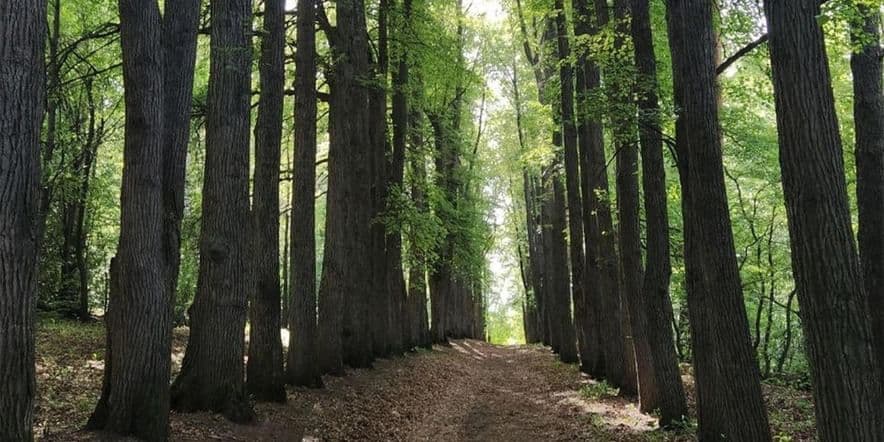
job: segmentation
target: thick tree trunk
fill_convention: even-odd
[[[654,52],[648,0],[632,0],[632,32],[638,81],[639,133],[641,145],[642,172],[646,221],[647,249],[646,265],[642,290],[644,305],[644,325],[648,338],[649,349],[659,393],[660,423],[664,429],[684,420],[688,413],[687,405],[674,345],[672,309],[669,291],[671,273],[666,178],[660,122],[660,112],[657,93],[658,89],[656,60]]]
[[[854,115],[856,138],[857,193],[859,216],[858,240],[860,258],[871,315],[876,355],[881,369],[884,364],[884,91],[882,67],[882,50],[879,46],[881,19],[880,13],[868,6],[856,5],[862,17],[852,28],[853,42],[861,46],[860,50],[852,54],[851,62],[854,92]]]
[[[861,269],[852,230],[845,178],[842,149],[822,28],[816,17],[820,14],[820,3],[814,0],[774,1],[765,1],[779,134],[780,158],[792,250],[792,263],[813,384],[818,431],[822,440],[880,440],[884,434],[884,392],[878,364],[871,345],[873,339]]]
[[[290,262],[291,288],[289,316],[290,338],[287,358],[286,379],[289,384],[318,388],[322,386],[318,347],[316,296],[315,192],[316,184],[315,169],[317,128],[316,79],[315,0],[298,0],[297,37],[295,92],[295,152],[294,177],[291,200],[291,257]]]
[[[108,332],[106,360],[102,396],[86,427],[162,441],[168,435],[169,381],[169,353],[171,349],[171,317],[179,267],[180,223],[183,213],[185,159],[188,139],[199,5],[199,0],[190,0],[174,7],[168,6],[162,24],[156,5],[149,1],[120,1],[121,39],[124,46],[124,77],[127,111],[125,169],[131,171],[123,184],[120,245],[111,267],[111,297],[106,318]],[[163,183],[161,189],[145,183],[146,176]],[[145,266],[145,258],[149,264],[161,267],[156,270]],[[159,99],[156,94],[158,90],[164,91]]]
[[[283,376],[283,353],[280,334],[281,324],[280,314],[279,201],[279,186],[284,88],[285,76],[283,59],[285,46],[285,20],[284,0],[265,0],[260,62],[260,98],[255,133],[255,159],[253,205],[251,216],[252,278],[250,314],[250,328],[247,371],[247,390],[257,401],[285,402],[286,398]]]
[[[576,337],[571,309],[571,292],[569,288],[569,271],[567,245],[565,235],[566,224],[565,193],[562,177],[557,173],[552,173],[548,180],[548,185],[550,192],[543,204],[545,213],[544,225],[549,261],[549,268],[550,286],[548,292],[548,318],[553,349],[559,355],[559,359],[565,363],[575,363],[579,361],[576,344]]]
[[[724,184],[716,86],[715,34],[713,28],[712,3],[699,0],[675,0],[668,3],[669,38],[672,54],[676,104],[681,110],[677,126],[678,161],[682,185],[685,244],[686,280],[698,401],[699,438],[703,440],[719,439],[764,441],[770,439],[769,428],[761,392],[758,369],[749,338],[748,325],[733,241],[726,191]]]
[[[40,137],[43,118],[44,88],[44,46],[46,31],[46,0],[17,0],[0,3],[0,81],[0,189],[0,272],[0,341],[0,371],[4,380],[0,383],[0,440],[28,441],[33,439],[35,379],[34,356],[34,311],[37,283],[40,165]]]
[[[200,245],[200,265],[196,296],[190,309],[191,329],[181,371],[172,386],[172,408],[185,412],[207,410],[222,413],[233,422],[250,422],[255,416],[245,391],[243,366],[244,335],[249,287],[248,229],[242,228],[249,223],[249,151],[251,48],[251,0],[235,0],[226,2],[212,2],[211,38],[212,42],[206,135],[206,157]]]
[[[169,381],[171,332],[171,310],[166,282],[162,244],[163,224],[163,203],[162,188],[153,184],[161,182],[164,141],[164,95],[156,93],[163,90],[163,24],[156,2],[122,0],[119,4],[126,110],[126,132],[124,152],[124,174],[121,195],[121,229],[117,254],[113,261],[111,275],[111,296],[109,310],[106,314],[107,334],[104,381],[101,397],[87,425],[88,429],[98,429],[151,440],[165,440],[168,434]]]
[[[369,312],[374,310],[371,304],[373,283],[371,271],[371,236],[372,188],[364,184],[372,180],[370,164],[372,152],[370,90],[364,79],[371,77],[364,2],[360,0],[339,0],[336,5],[337,25],[331,38],[335,63],[331,73],[329,172],[325,251],[319,298],[321,356],[322,370],[335,374],[342,373],[343,362],[355,368],[371,367],[373,356]]]

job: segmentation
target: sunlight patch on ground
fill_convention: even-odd
[[[594,422],[609,429],[625,429],[636,432],[650,432],[659,428],[656,419],[639,411],[635,404],[629,403],[619,398],[600,399],[589,401],[575,391],[557,392],[553,396],[559,399],[559,404],[575,409],[582,413],[595,416]]]

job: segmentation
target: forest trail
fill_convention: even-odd
[[[326,388],[319,390],[290,389],[288,403],[284,405],[258,404],[257,409],[261,422],[252,426],[234,426],[214,414],[173,415],[173,438],[179,440],[403,440],[456,441],[627,440],[644,439],[640,434],[654,430],[654,419],[637,411],[634,405],[621,398],[603,395],[588,400],[579,390],[592,382],[573,367],[560,363],[548,349],[534,346],[497,346],[478,341],[465,340],[403,357],[378,361],[373,369],[349,371],[345,377],[326,377]]]

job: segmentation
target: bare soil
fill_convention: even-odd
[[[465,340],[396,358],[377,361],[373,369],[348,371],[344,377],[325,377],[324,389],[289,388],[287,404],[255,404],[258,420],[254,425],[235,425],[211,413],[171,414],[172,439],[183,441],[312,441],[316,440],[427,441],[669,441],[694,440],[693,427],[678,433],[658,431],[654,417],[640,413],[632,402],[584,376],[572,365],[561,364],[548,349],[538,346],[499,346],[477,341]],[[113,436],[80,432],[100,392],[104,338],[102,324],[42,323],[38,332],[38,394],[35,426],[38,439],[56,441],[85,440],[114,440]],[[788,435],[788,440],[813,440],[812,408],[807,394],[784,388],[766,386],[774,435]],[[179,366],[186,341],[186,329],[175,330],[173,366]],[[691,394],[690,376],[684,376]]]

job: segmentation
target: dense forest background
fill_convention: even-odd
[[[44,150],[44,178],[47,184],[47,221],[41,268],[39,308],[74,317],[101,316],[107,301],[109,261],[115,252],[118,230],[123,131],[123,113],[116,2],[57,1],[50,8],[49,66],[59,65],[48,90],[57,148]],[[808,382],[797,303],[791,274],[788,236],[777,154],[777,137],[769,62],[764,44],[724,70],[721,76],[723,153],[736,244],[753,340],[765,375],[782,374]],[[489,273],[489,336],[492,342],[523,342],[524,337],[518,268],[519,243],[525,240],[521,164],[541,164],[553,151],[547,135],[551,122],[550,108],[537,100],[529,64],[522,58],[514,4],[478,4],[468,11],[471,73],[476,76],[471,92],[471,125],[483,124],[482,133],[473,127],[477,145],[474,173],[482,184],[484,207],[473,228],[484,229],[486,219],[492,227],[484,235],[495,238],[483,247],[493,251],[493,273]],[[196,292],[199,227],[204,151],[204,124],[208,74],[208,35],[202,35],[199,41],[194,90],[194,111],[188,157],[185,215],[182,224],[182,262],[175,308],[175,323],[185,324],[185,312]],[[823,20],[843,143],[848,189],[855,196],[853,96],[850,68],[851,41],[845,8],[832,1],[825,6]],[[720,8],[722,53],[728,57],[766,34],[762,8],[746,2],[723,3]],[[663,3],[651,2],[664,121],[671,135],[675,109],[671,99],[671,67]],[[286,256],[293,149],[293,101],[285,100],[280,188],[281,212],[280,252]],[[691,357],[686,317],[680,313],[686,309],[681,236],[672,234],[673,268],[672,292],[679,354],[686,361]],[[326,186],[327,122],[320,117],[317,177],[317,257],[321,265]],[[670,173],[666,182],[671,232],[680,232],[679,186],[676,174]],[[522,88],[523,124],[530,151],[521,153],[516,129],[512,80],[515,75]],[[544,5],[524,5],[535,22],[545,14]],[[581,42],[599,54],[609,43],[599,40]],[[440,68],[422,68],[442,78],[453,74]],[[433,225],[428,222],[422,240],[433,241]],[[289,26],[289,54],[293,52],[294,26]],[[288,287],[287,265],[282,265],[282,285]],[[669,149],[665,151],[669,171],[675,167]],[[254,90],[258,90],[258,70],[253,68]],[[434,48],[420,47],[431,60]],[[320,116],[328,111],[320,101]],[[53,22],[56,13],[60,18],[57,29]],[[611,201],[616,201],[615,189],[611,189]],[[203,13],[202,27],[209,25]]]
[[[232,1],[49,0],[33,25],[44,33],[39,164],[32,224],[37,268],[34,302],[39,323],[105,321],[108,332],[104,387],[88,428],[165,438],[168,416],[149,422],[131,416],[156,412],[212,410],[240,423],[255,419],[251,401],[286,401],[285,384],[321,387],[322,377],[451,339],[474,338],[497,344],[542,344],[595,379],[639,399],[641,412],[658,412],[662,427],[689,425],[680,371],[697,372],[699,438],[770,438],[759,381],[815,393],[820,436],[882,437],[882,314],[880,278],[884,273],[884,159],[881,126],[881,0],[717,0],[446,0]],[[172,328],[191,330],[182,368],[167,392]],[[121,387],[142,375],[152,377],[135,393]],[[162,354],[142,358],[133,349],[143,344]],[[162,111],[147,112],[156,94],[164,95]],[[138,398],[161,397],[142,407]]]

